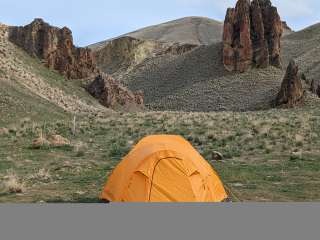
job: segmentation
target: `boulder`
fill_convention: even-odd
[[[212,157],[212,160],[217,161],[222,161],[223,160],[223,156],[220,152],[214,151],[212,153],[211,159]]]
[[[289,64],[284,78],[281,87],[280,91],[277,96],[275,104],[278,106],[294,107],[302,103],[303,103],[304,97],[304,92],[301,79],[298,73],[299,69],[294,60],[291,60]]]
[[[134,93],[122,86],[114,79],[111,76],[101,73],[87,86],[87,91],[95,98],[99,99],[100,103],[106,107],[115,109],[118,106],[125,106],[134,105],[142,107],[144,103],[143,98],[143,93],[141,92]]]
[[[23,27],[10,27],[9,34],[9,40],[17,45],[33,56],[42,59],[48,68],[56,70],[69,79],[80,79],[89,77],[97,73],[95,61],[91,50],[87,48],[79,48],[74,46],[72,34],[71,30],[66,27],[61,28],[54,27],[45,22],[41,19],[35,19],[32,23]]]
[[[253,0],[252,2],[249,0],[238,0],[235,8],[229,8],[227,11],[224,23],[223,42],[223,63],[227,71],[245,72],[252,66],[259,68],[264,68],[270,65],[281,68],[281,60],[280,58],[281,46],[280,42],[283,31],[283,25],[276,7],[272,6],[270,0]]]

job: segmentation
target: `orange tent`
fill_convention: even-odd
[[[141,140],[125,158],[119,163],[110,176],[108,181],[105,186],[101,195],[101,199],[113,202],[220,202],[226,199],[227,195],[222,183],[217,174],[206,160],[193,148],[191,144],[181,137],[177,136],[158,135],[156,136],[149,136]]]

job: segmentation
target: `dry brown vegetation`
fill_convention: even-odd
[[[181,135],[191,142],[196,148],[216,169],[222,178],[234,201],[319,201],[320,197],[318,189],[319,183],[318,173],[320,169],[320,153],[318,147],[320,143],[320,113],[317,107],[306,107],[289,110],[276,110],[257,112],[235,113],[231,112],[209,113],[155,112],[122,114],[118,113],[98,118],[79,118],[77,135],[72,134],[72,118],[68,121],[54,121],[36,124],[31,121],[22,125],[17,122],[15,131],[0,138],[0,149],[6,149],[0,153],[0,178],[5,177],[8,170],[13,172],[23,180],[24,186],[27,190],[17,195],[11,191],[5,190],[0,191],[0,202],[97,202],[99,194],[110,172],[140,139],[147,135],[154,134],[176,134]],[[32,149],[32,140],[36,137],[41,128],[44,135],[58,134],[70,140],[73,146],[51,147]],[[214,152],[220,152],[223,156],[223,161],[215,161]]]

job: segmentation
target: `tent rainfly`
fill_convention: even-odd
[[[163,135],[147,136],[139,142],[132,150],[118,165],[111,174],[100,196],[101,199],[110,202],[221,202],[227,199],[227,195],[222,182],[217,174],[206,160],[194,149],[190,143],[180,136]]]

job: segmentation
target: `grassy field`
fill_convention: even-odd
[[[0,126],[8,129],[9,133],[0,136],[0,177],[1,181],[0,194],[0,202],[97,202],[99,194],[109,174],[116,165],[129,151],[133,145],[143,137],[150,134],[178,134],[183,136],[191,142],[197,149],[217,170],[229,191],[234,201],[320,201],[319,183],[320,157],[320,110],[315,107],[306,107],[292,110],[276,110],[260,112],[236,113],[227,112],[217,113],[195,113],[161,112],[137,113],[126,114],[114,113],[102,118],[78,118],[76,125],[76,131],[74,135],[72,117],[68,120],[35,122],[29,119],[20,120],[13,124]],[[32,149],[32,141],[41,134],[48,137],[53,134],[59,134],[71,140],[71,145],[57,148],[48,146],[37,149]],[[224,156],[224,160],[220,162],[212,161],[211,156],[213,151],[220,151]],[[23,192],[9,190],[10,184],[16,184]]]

